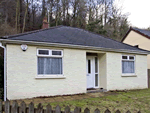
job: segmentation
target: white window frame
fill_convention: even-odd
[[[63,50],[50,49],[37,49],[37,56],[48,57],[63,57]],[[39,51],[40,50],[48,50],[49,51],[49,55],[46,55],[42,54],[44,55],[39,54],[38,50]],[[52,55],[52,51],[61,51],[61,55]]]
[[[136,76],[135,71],[136,70],[135,67],[136,69],[135,64],[135,56],[133,55],[122,55],[121,61],[122,64],[123,62],[122,61],[134,61],[134,73],[123,73],[123,69],[122,72],[122,76]],[[127,59],[123,59],[123,56],[127,56]],[[129,59],[130,57],[134,57],[134,59]],[[122,66],[122,65],[121,64],[121,66]]]
[[[36,78],[66,78],[63,74],[63,50],[49,49],[42,49],[38,48],[37,51],[37,74]],[[45,74],[38,74],[38,57],[49,57],[58,58],[62,58],[62,74],[47,74],[49,75]],[[39,50],[48,50],[49,51],[49,55],[39,54]],[[52,51],[61,51],[61,55],[52,55]]]

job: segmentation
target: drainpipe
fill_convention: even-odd
[[[6,47],[2,45],[1,41],[0,44],[0,48],[1,46],[4,50],[4,101],[6,101]]]

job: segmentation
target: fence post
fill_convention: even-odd
[[[61,113],[61,109],[59,105],[57,105],[55,111],[55,113]]]
[[[11,109],[11,113],[18,113],[18,105],[17,101],[13,101],[12,108]]]
[[[2,108],[3,104],[2,106],[2,101],[0,101],[0,113],[2,113]]]
[[[70,109],[68,105],[66,108],[65,106],[65,113],[70,113]]]
[[[29,105],[29,113],[34,113],[34,103],[32,101]]]
[[[118,109],[115,113],[121,113]]]
[[[10,113],[10,102],[9,101],[5,101],[5,113]]]
[[[93,112],[96,113],[100,113],[100,110],[98,108]]]
[[[26,105],[24,101],[22,101],[21,104],[20,109],[20,113],[26,113]]]
[[[46,113],[52,113],[52,108],[49,103],[46,107]]]
[[[81,111],[81,109],[77,107],[74,109],[74,113],[80,113]]]
[[[125,113],[131,113],[129,110]]]
[[[107,113],[111,113],[108,109],[104,112]]]
[[[37,113],[43,113],[43,107],[41,103],[38,104]]]
[[[90,113],[90,111],[87,107],[84,111],[84,113]]]

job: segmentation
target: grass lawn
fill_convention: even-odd
[[[102,112],[108,108],[112,111],[112,112],[117,110],[118,109],[123,112],[130,110],[131,112],[135,112],[135,113],[139,110],[141,110],[142,113],[150,113],[150,89],[143,89],[145,90],[140,90],[124,92],[116,92],[116,94],[111,95],[111,94],[107,96],[92,98],[83,99],[79,100],[68,101],[60,102],[55,102],[49,103],[54,107],[59,104],[62,108],[63,110],[64,108],[64,107],[68,105],[72,110],[77,106],[82,108],[82,110],[87,107],[92,111],[94,111],[94,109],[99,108]],[[46,106],[47,104],[48,103],[44,103],[43,106]]]
[[[67,101],[65,100],[61,102],[47,102],[49,101],[42,102],[42,105],[45,107],[48,103],[54,108],[57,106],[55,105],[60,105],[63,111],[65,106],[69,106],[71,108],[71,112],[77,106],[82,108],[82,112],[87,107],[89,108],[92,113],[96,108],[99,108],[102,113],[108,108],[112,113],[116,111],[118,109],[123,113],[124,113],[128,110],[129,110],[133,113],[138,113],[136,112],[140,110],[143,113],[150,113],[150,89],[145,89],[141,90],[135,90],[124,92],[109,92],[103,95],[104,96],[83,99]],[[36,107],[39,101],[36,104],[36,101],[34,101]],[[49,98],[44,98],[44,100],[48,99]],[[83,95],[81,96],[86,96],[87,94]]]

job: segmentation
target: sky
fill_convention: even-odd
[[[122,7],[122,9],[123,13],[127,13],[129,14],[128,19],[129,22],[131,26],[141,28],[146,28],[150,27],[150,0],[115,0],[115,4],[117,4],[117,6]]]

